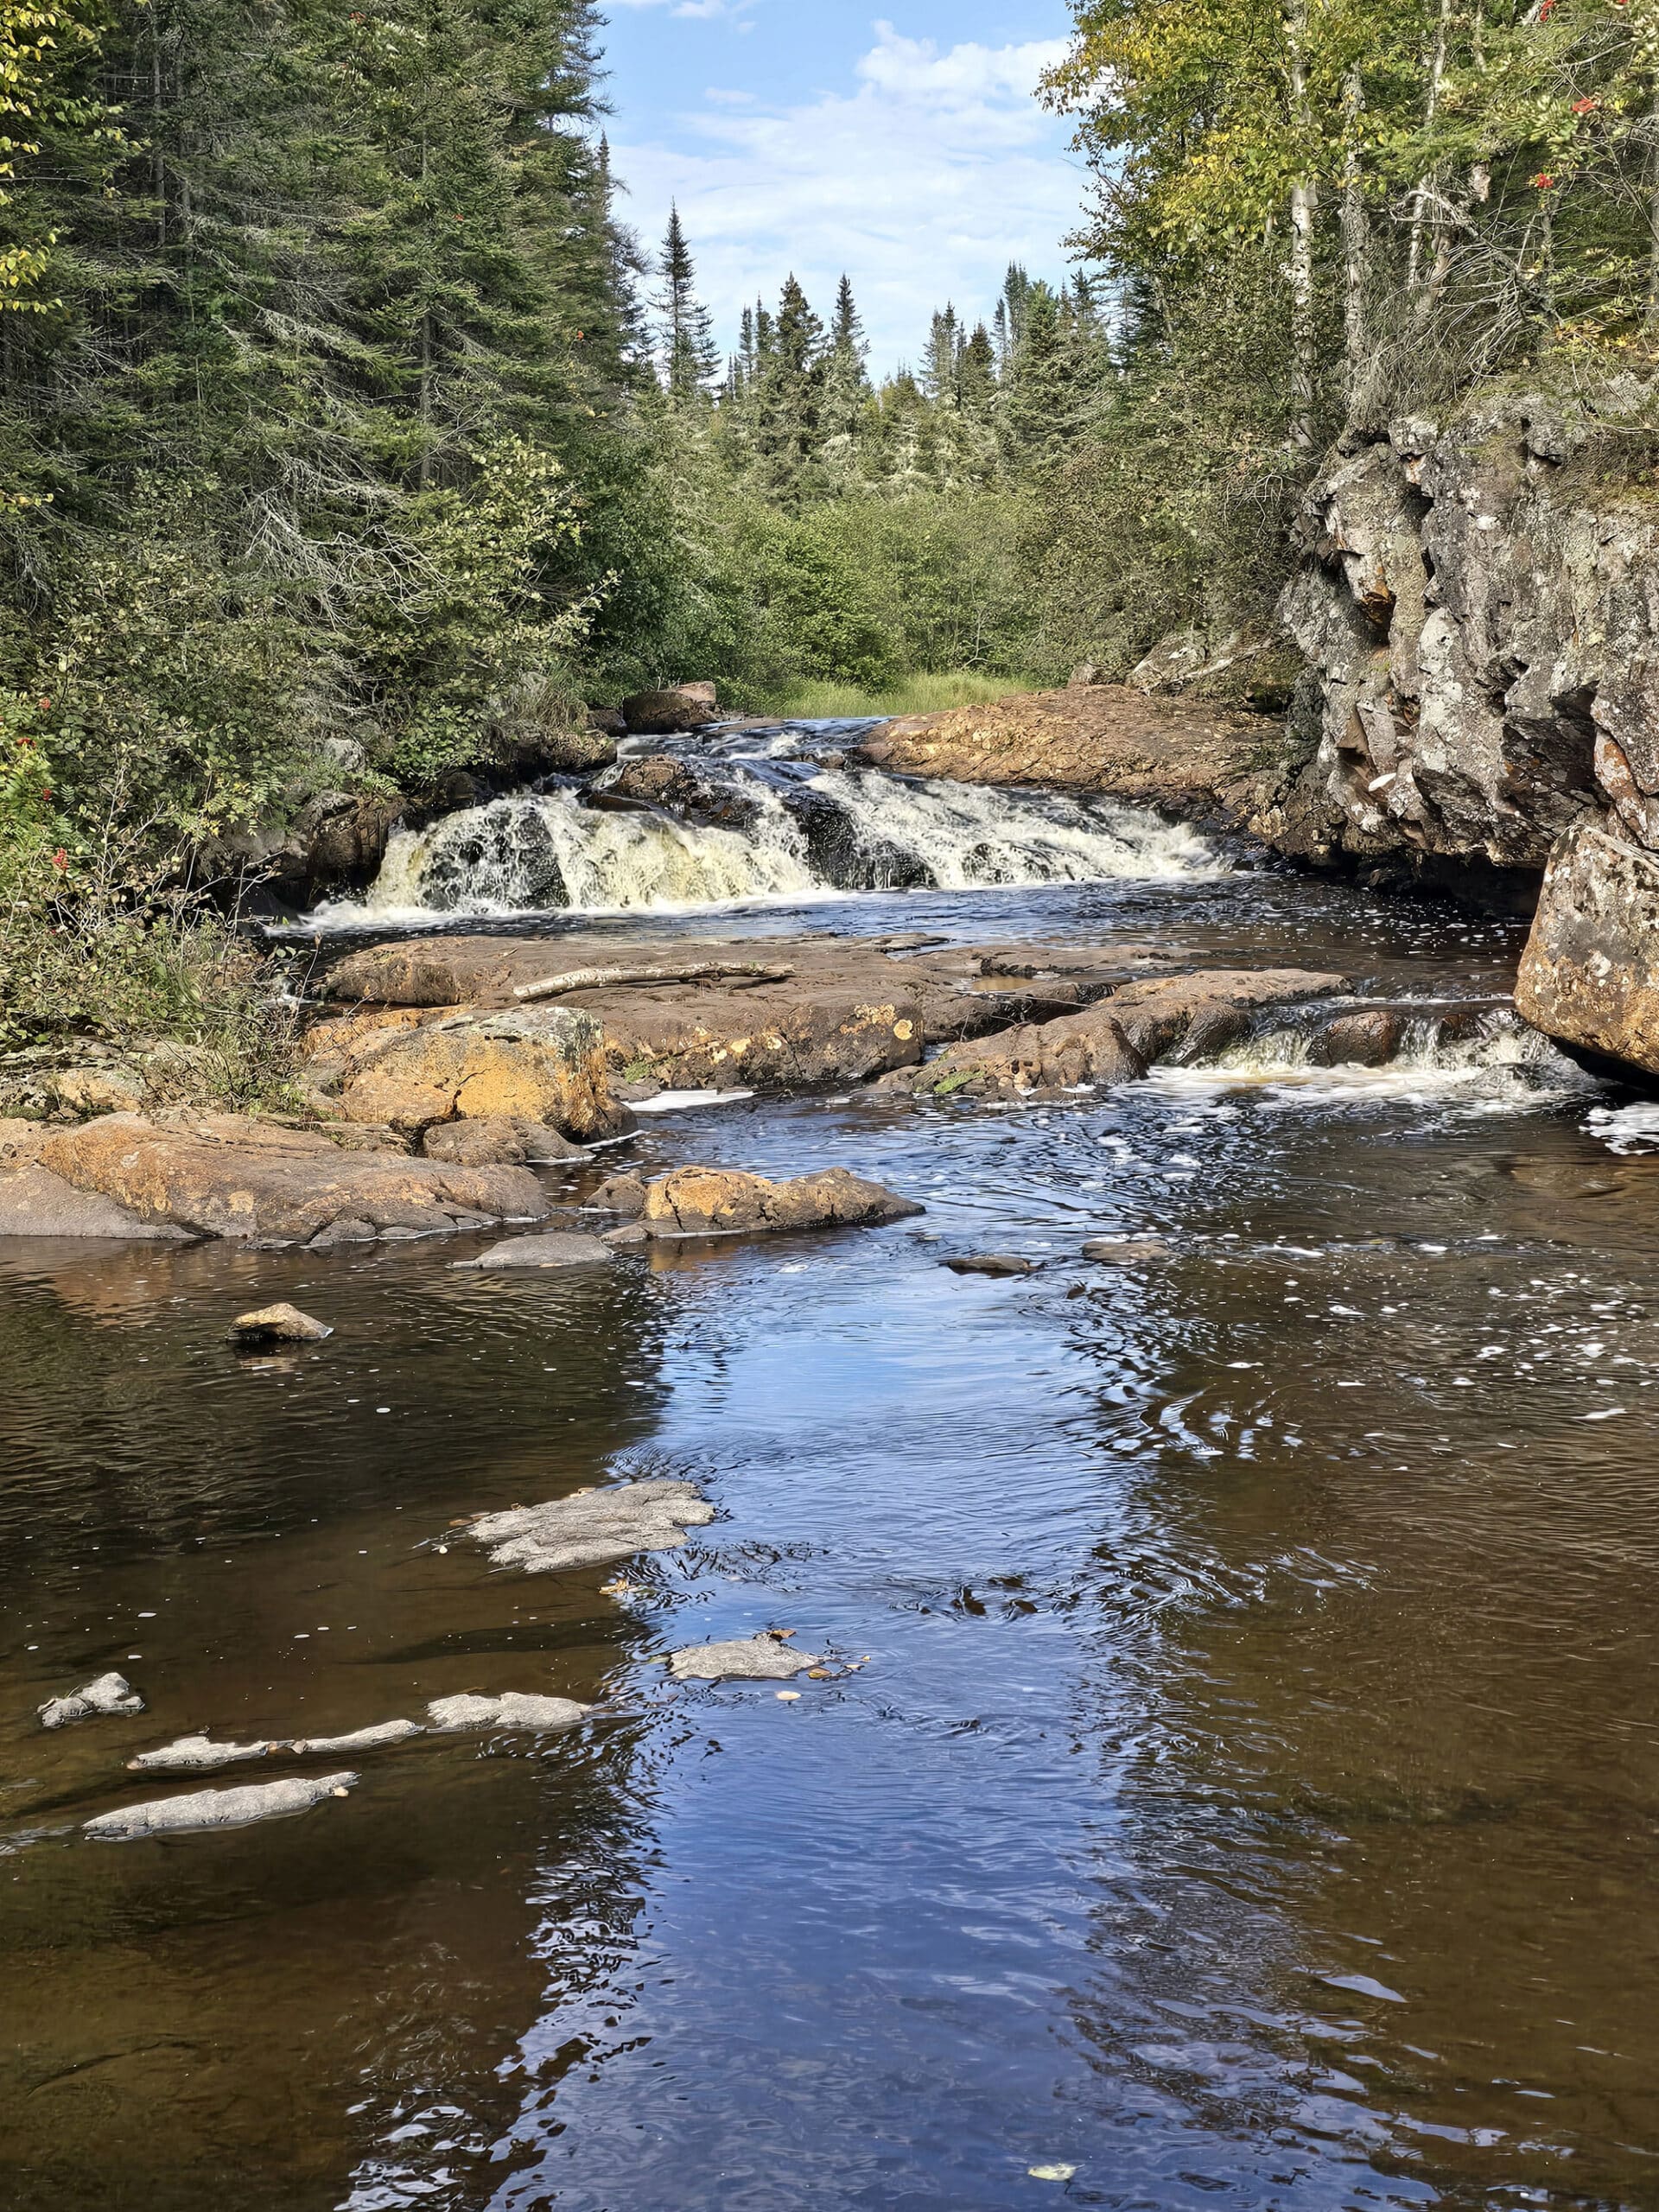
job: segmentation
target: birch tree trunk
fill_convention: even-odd
[[[1341,225],[1344,255],[1344,300],[1347,412],[1352,421],[1359,408],[1370,351],[1366,313],[1365,288],[1370,243],[1369,225],[1363,201],[1362,166],[1358,139],[1359,119],[1363,109],[1363,94],[1358,70],[1350,70],[1344,86],[1344,117],[1347,141],[1344,160]]]
[[[1432,125],[1436,118],[1445,71],[1452,11],[1452,0],[1440,0],[1426,97],[1425,127]],[[1408,252],[1407,283],[1408,292],[1414,295],[1421,286],[1423,238],[1427,196],[1432,177],[1424,177],[1414,192]]]
[[[1288,276],[1291,296],[1293,346],[1291,443],[1305,450],[1313,447],[1315,371],[1313,238],[1318,184],[1304,175],[1293,183],[1290,193]],[[1285,11],[1292,129],[1298,141],[1305,145],[1307,125],[1306,47],[1309,0],[1289,0]]]

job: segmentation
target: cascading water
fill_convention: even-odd
[[[334,906],[318,918],[336,925],[436,912],[486,916],[558,909],[593,912],[671,912],[724,904],[901,888],[954,888],[1178,877],[1214,870],[1217,858],[1197,833],[1113,804],[944,783],[910,783],[881,774],[760,753],[696,758],[699,791],[725,822],[643,805],[615,811],[604,789],[556,788],[506,797],[393,838],[378,878],[360,906]]]

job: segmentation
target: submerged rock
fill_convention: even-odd
[[[611,1264],[614,1256],[609,1246],[599,1237],[574,1232],[556,1232],[517,1237],[495,1246],[477,1257],[452,1263],[458,1268],[497,1271],[517,1269],[563,1269],[578,1267]]]
[[[333,1327],[321,1323],[289,1303],[279,1303],[241,1315],[233,1322],[227,1334],[231,1341],[240,1347],[255,1348],[281,1343],[321,1342],[333,1336]]]
[[[331,1797],[344,1798],[360,1779],[355,1772],[340,1772],[316,1779],[296,1778],[222,1790],[208,1790],[155,1801],[98,1816],[84,1823],[83,1833],[97,1840],[135,1840],[157,1835],[238,1827],[271,1818],[305,1813]]]
[[[1127,1266],[1166,1258],[1171,1255],[1172,1248],[1166,1241],[1156,1238],[1100,1237],[1086,1241],[1080,1249],[1083,1259],[1101,1264]]]
[[[510,1694],[498,1697],[467,1694],[434,1701],[428,1707],[428,1718],[433,1728],[447,1732],[493,1727],[512,1727],[550,1732],[574,1727],[594,1709],[591,1706],[559,1697],[520,1694]]]
[[[1013,1277],[1027,1275],[1036,1272],[1040,1263],[1021,1255],[1001,1254],[982,1254],[951,1256],[943,1261],[942,1265],[955,1273],[996,1277]]]
[[[421,1148],[426,1158],[462,1166],[553,1165],[587,1160],[588,1152],[547,1124],[512,1116],[490,1116],[443,1123],[425,1129]]]
[[[93,1681],[80,1690],[67,1696],[48,1700],[37,1708],[42,1727],[54,1730],[91,1718],[114,1715],[129,1716],[144,1712],[145,1702],[122,1675],[112,1671]]]
[[[650,1183],[646,1191],[642,1224],[652,1237],[751,1234],[835,1227],[877,1225],[921,1214],[925,1208],[838,1167],[776,1183],[741,1171],[686,1166]]]
[[[774,1631],[764,1631],[751,1638],[715,1642],[676,1651],[668,1656],[669,1672],[675,1681],[740,1679],[782,1680],[826,1663],[823,1656],[796,1651],[785,1638]]]
[[[269,1245],[302,1243],[322,1248],[339,1243],[484,1228],[506,1219],[539,1220],[551,1210],[538,1181],[528,1170],[505,1167],[468,1169],[414,1160],[398,1150],[344,1148],[322,1130],[293,1128],[229,1115],[180,1116],[160,1122],[115,1116],[49,1137],[40,1148],[41,1164],[77,1188],[112,1198],[147,1222],[169,1223],[202,1235]]]
[[[182,1737],[168,1745],[139,1755],[126,1762],[130,1771],[206,1772],[264,1759],[284,1746],[263,1740],[247,1744],[216,1742],[203,1734]]]
[[[394,1746],[426,1733],[422,1725],[408,1719],[397,1719],[332,1738],[296,1739],[283,1747],[296,1757],[353,1756],[360,1752]]]
[[[689,1481],[638,1482],[481,1516],[469,1525],[468,1535],[485,1548],[493,1564],[537,1573],[615,1563],[643,1552],[681,1548],[690,1529],[712,1522],[715,1512]]]

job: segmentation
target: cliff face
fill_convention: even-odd
[[[1443,429],[1408,421],[1334,467],[1313,487],[1303,516],[1306,558],[1280,611],[1315,671],[1320,739],[1313,772],[1352,828],[1344,841],[1541,870],[1558,836],[1589,814],[1612,813],[1639,843],[1659,845],[1659,488],[1641,417],[1652,412],[1648,389],[1629,378],[1602,395],[1599,409],[1532,395],[1490,399]]]

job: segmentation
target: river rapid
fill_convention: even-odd
[[[1014,1109],[850,1095],[691,1105],[551,1185],[575,1199],[618,1165],[713,1161],[782,1175],[843,1163],[927,1205],[887,1230],[665,1248],[576,1276],[457,1273],[482,1236],[306,1253],[13,1242],[0,1248],[0,2201],[15,2212],[1012,2212],[1012,2209],[1659,2206],[1659,1704],[1656,1700],[1659,1115],[1507,1033],[1364,1071],[1246,1050],[1104,1096]],[[813,930],[1113,944],[1205,963],[1337,968],[1389,1000],[1484,1000],[1508,988],[1516,925],[1241,866],[1146,819],[1033,800],[1066,859],[986,866],[931,826],[932,888],[724,881],[745,935]],[[265,1827],[119,1847],[76,1838],[73,1822],[146,1795],[120,1763],[189,1730],[246,1738],[350,1731],[464,1690],[569,1694],[605,1708],[571,1736],[427,1737],[366,1758],[350,1800]],[[449,1531],[461,1516],[642,1474],[695,1479],[718,1514],[682,1551],[541,1579],[493,1571]],[[832,1661],[825,1679],[671,1687],[662,1653],[775,1626]],[[224,1342],[229,1316],[281,1298],[334,1324],[328,1342],[250,1361]],[[42,1734],[35,1707],[113,1666],[149,1699],[147,1713]],[[682,875],[622,906],[671,938],[712,928]],[[406,923],[430,849],[334,926]],[[534,906],[498,870],[474,897],[448,874],[442,916]],[[1081,1260],[1091,1233],[1163,1238],[1167,1256],[1124,1268]],[[992,1250],[1044,1263],[1017,1281],[957,1276],[941,1260]],[[590,843],[638,817],[601,813],[560,861],[567,890]]]

